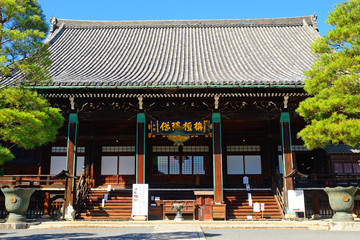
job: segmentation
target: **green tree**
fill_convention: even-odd
[[[11,152],[11,148],[16,145],[26,149],[31,149],[54,140],[58,129],[63,125],[63,119],[59,109],[51,108],[48,102],[34,91],[24,88],[28,85],[41,84],[49,80],[49,72],[48,68],[51,62],[47,48],[47,44],[43,43],[48,27],[41,9],[36,0],[0,0],[0,115],[0,165],[14,157]]]
[[[60,112],[60,109],[49,107],[47,100],[39,96],[36,92],[27,90],[20,88],[5,88],[0,91],[0,137],[5,144],[5,146],[0,146],[0,163],[11,159],[14,157],[11,153],[10,149],[15,145],[27,149],[31,149],[33,148],[54,140],[58,129],[63,125],[63,118]]]
[[[1,81],[4,83],[11,73],[16,75],[12,77],[17,79],[16,84],[20,86],[31,84],[39,84],[49,80],[47,67],[52,63],[48,57],[49,53],[47,49],[47,45],[43,43],[48,27],[41,9],[36,0],[0,0],[0,73]]]
[[[348,0],[344,2],[336,5],[334,11],[330,12],[329,16],[326,22],[335,27],[322,38],[317,39],[311,47],[316,58],[315,62],[310,70],[305,72],[307,78],[305,81],[305,90],[312,96],[301,102],[297,111],[304,118],[308,125],[302,130],[298,134],[309,149],[323,147],[329,144],[336,144],[343,143],[348,145],[355,146],[360,144],[360,33],[360,0]]]

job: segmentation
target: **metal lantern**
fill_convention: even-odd
[[[185,129],[182,127],[176,127],[174,132],[168,135],[168,139],[173,142],[175,146],[180,146],[184,145],[184,142],[188,141],[190,138],[190,136],[182,131]]]

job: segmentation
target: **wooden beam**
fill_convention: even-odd
[[[136,140],[136,183],[139,184],[144,184],[145,182],[145,136],[146,118],[144,113],[138,113],[137,115],[137,119]]]
[[[221,130],[221,117],[220,113],[213,113],[212,115],[213,145],[213,170],[214,192],[214,199],[215,203],[219,203],[223,202],[223,187],[222,166],[222,151]]]
[[[283,169],[284,193],[284,197],[286,204],[287,208],[288,206],[288,195],[287,191],[290,190],[294,190],[294,186],[293,177],[289,177],[285,178],[285,176],[289,174],[293,169],[294,167],[292,150],[291,137],[290,116],[288,112],[282,112],[281,115],[280,121],[281,125],[282,141],[282,151],[283,165]],[[288,208],[287,211],[288,213]]]
[[[76,147],[77,133],[78,121],[78,117],[76,113],[73,113],[69,115],[68,133],[67,144],[67,170],[71,175],[75,175],[76,167]],[[65,207],[68,207],[70,203],[73,207],[74,205],[74,191],[75,181],[76,180],[72,179],[68,181],[65,187],[66,189],[65,203]]]
[[[100,121],[100,122],[108,120],[126,120],[133,119],[136,117],[136,113],[132,112],[114,111],[116,110],[111,111],[107,110],[104,111],[82,112],[79,113],[79,121]]]

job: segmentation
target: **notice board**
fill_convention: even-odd
[[[303,190],[302,190],[288,190],[288,201],[289,211],[292,212],[305,212],[304,192]]]

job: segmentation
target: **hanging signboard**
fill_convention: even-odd
[[[243,184],[246,184],[244,185],[249,184],[249,178],[246,176],[244,176],[243,179]]]
[[[210,133],[209,128],[210,130],[210,121],[208,120],[203,120],[199,121],[195,120],[187,120],[185,121],[181,120],[181,121],[177,120],[163,121],[157,120],[155,121],[151,121],[151,134],[154,135],[166,135],[170,134],[174,132],[176,128],[181,127],[183,128],[183,132],[192,135],[206,135]]]
[[[288,202],[289,210],[292,212],[305,212],[304,193],[304,191],[302,190],[288,190]]]
[[[137,216],[139,215],[144,216],[148,216],[148,184],[133,184],[132,204],[132,216],[136,215]]]

